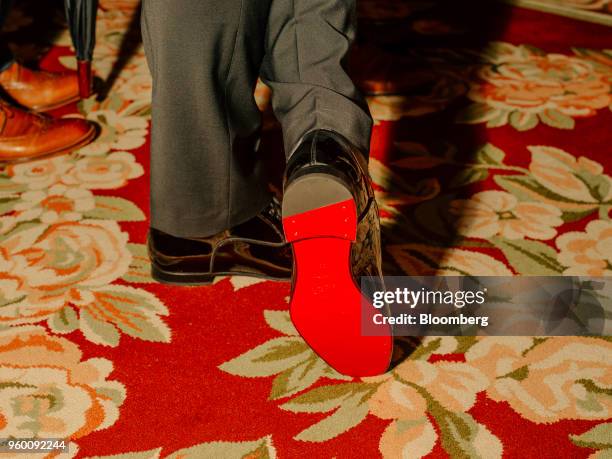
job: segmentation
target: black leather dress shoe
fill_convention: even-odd
[[[217,276],[230,275],[259,277],[274,280],[289,280],[292,272],[291,249],[284,239],[282,231],[279,203],[275,200],[254,218],[238,226],[209,237],[195,238],[178,238],[153,228],[149,230],[148,245],[152,276],[156,280],[163,283],[190,285],[209,284]]]
[[[366,156],[339,134],[319,129],[308,134],[290,158],[285,175],[283,206],[283,225],[287,241],[293,243],[294,269],[290,307],[291,317],[297,329],[313,350],[339,372],[354,376],[365,376],[383,373],[388,369],[392,351],[392,332],[389,325],[377,324],[387,312],[375,308],[360,288],[362,276],[374,277],[382,290],[380,225],[378,211],[368,173]]]

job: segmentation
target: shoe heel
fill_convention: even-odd
[[[283,222],[287,242],[314,237],[338,237],[354,241],[356,236],[357,218],[357,212],[355,202],[349,189],[340,179],[328,174],[320,173],[311,173],[297,179],[286,187],[282,208]]]
[[[294,280],[290,306],[291,318],[299,333],[320,357],[339,372],[353,376],[366,376],[380,374],[387,370],[391,358],[392,340],[390,336],[363,336],[361,332],[363,300],[361,292],[353,277],[351,267],[351,244],[356,238],[358,220],[356,204],[349,190],[340,179],[332,175],[314,173],[300,177],[286,187],[283,203],[283,225],[287,241],[292,243],[294,258]],[[368,314],[377,312],[372,306],[366,303]]]

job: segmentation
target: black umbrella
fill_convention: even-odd
[[[65,9],[71,36],[77,56],[79,84],[80,94],[82,98],[90,97],[92,91],[92,78],[91,63],[95,41],[96,17],[98,4],[98,0],[65,0]]]

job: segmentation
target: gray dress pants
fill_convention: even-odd
[[[282,125],[285,149],[288,157],[304,135],[314,129],[328,129],[340,133],[366,153],[369,146],[371,119],[366,105],[345,70],[345,60],[355,32],[355,0],[143,0],[142,26],[146,55],[153,79],[153,104],[151,158],[151,227],[179,237],[208,236],[246,221],[260,212],[271,200],[261,159],[262,152],[256,151],[261,118],[252,93],[259,75],[273,90],[272,107]]]

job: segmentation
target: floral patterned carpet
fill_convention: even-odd
[[[540,11],[550,12],[561,15],[606,25],[612,25],[612,2],[609,0],[502,0],[512,5],[531,8]]]
[[[148,153],[151,83],[138,35],[135,0],[102,0],[94,65],[107,88],[101,101],[94,97],[54,115],[84,116],[99,123],[102,134],[93,144],[70,155],[0,167],[0,437],[49,437],[70,439],[70,451],[60,457],[169,458],[367,457],[612,458],[612,343],[609,338],[430,338],[398,341],[394,370],[377,378],[350,379],[331,370],[308,349],[287,318],[288,284],[235,278],[218,279],[213,286],[182,289],[152,282],[145,250],[148,208]],[[364,0],[360,4],[361,37],[353,60],[353,75],[365,91],[376,123],[370,163],[383,218],[386,274],[563,275],[612,276],[612,193],[610,131],[612,124],[612,29],[538,12],[489,3],[475,15],[457,2]],[[25,8],[13,11],[3,34],[25,55],[33,52],[28,43],[43,18],[61,25],[61,14],[35,14]],[[42,38],[52,44],[41,65],[47,68],[75,67],[67,32]],[[264,147],[278,152],[278,126],[267,114]],[[263,110],[267,107],[268,91],[260,85],[256,95]]]

